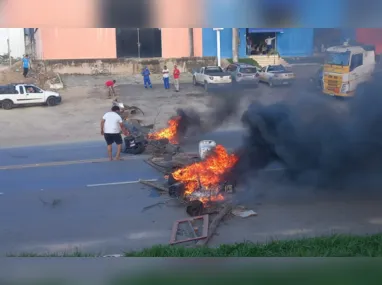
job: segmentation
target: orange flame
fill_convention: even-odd
[[[179,124],[181,117],[179,116],[173,118],[168,121],[168,127],[160,130],[154,133],[149,134],[147,138],[154,140],[164,139],[168,139],[170,143],[174,144],[178,144],[177,137],[177,132]]]
[[[179,169],[172,173],[175,180],[182,182],[185,186],[185,196],[191,196],[196,190],[200,190],[201,192],[205,192],[206,196],[204,197],[198,197],[194,198],[204,203],[211,200],[217,201],[225,199],[219,192],[219,183],[222,182],[222,176],[234,166],[238,160],[237,156],[233,154],[228,154],[225,148],[221,145],[217,145],[214,151],[204,160]]]

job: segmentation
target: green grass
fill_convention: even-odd
[[[17,254],[11,253],[10,253],[5,256],[10,257],[82,257],[99,257],[103,255],[98,254],[88,253],[82,252],[78,250],[73,251],[75,252],[67,252],[47,253],[42,253],[44,254],[39,253],[27,252]]]
[[[339,235],[335,235],[327,237],[305,238],[306,239],[281,241],[276,240],[266,243],[255,243],[247,242],[230,245],[224,245],[214,248],[205,247],[197,248],[188,248],[180,246],[159,245],[139,251],[133,252],[126,252],[124,257],[382,257],[382,234],[363,236]],[[98,257],[103,255],[97,254],[93,254],[78,251],[70,253],[52,253],[40,254],[32,253],[8,254],[7,257]]]
[[[239,58],[239,63],[243,63],[253,65],[259,67],[260,67],[260,66],[257,61],[251,58]],[[233,63],[233,59],[231,58],[229,59],[227,59],[229,63]]]
[[[382,257],[382,234],[377,235],[363,236],[358,236],[336,235],[328,237],[320,237],[286,241],[273,241],[263,244],[257,244],[248,242],[231,245],[222,245],[216,248],[191,248],[167,246],[156,246],[136,252],[129,252],[124,255],[128,257]]]

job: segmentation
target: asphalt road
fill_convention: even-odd
[[[49,252],[81,250],[94,253],[111,254],[129,250],[136,250],[156,244],[168,244],[173,221],[187,217],[183,207],[173,203],[163,206],[158,206],[142,212],[142,208],[167,199],[158,195],[156,191],[135,183],[139,179],[160,179],[161,175],[141,161],[144,156],[131,157],[119,162],[108,162],[102,159],[105,149],[104,142],[100,142],[0,150],[1,171],[0,176],[2,183],[0,199],[0,254],[30,252]],[[309,189],[296,189],[277,182],[283,172],[275,170],[280,166],[275,165],[270,167],[269,175],[259,183],[252,184],[247,191],[238,194],[238,199],[258,212],[259,216],[246,219],[236,218],[229,219],[219,229],[219,234],[211,241],[211,245],[247,240],[264,241],[271,237],[286,238],[326,234],[334,232],[344,232],[367,233],[379,231],[382,223],[382,211],[379,200],[353,198],[345,200],[334,195],[316,195]],[[208,134],[205,138],[214,139],[230,148],[237,146],[241,140],[231,140],[241,132]],[[189,147],[189,151],[197,151],[197,144]]]
[[[105,158],[106,152],[104,141],[77,144],[0,149],[0,178],[3,186],[0,191],[0,253],[35,251],[39,252],[71,250],[78,248],[95,252],[112,253],[168,242],[173,221],[185,217],[184,209],[175,207],[166,209],[155,208],[146,212],[141,212],[144,207],[163,200],[156,192],[135,182],[140,179],[160,179],[161,175],[142,161],[146,156],[127,156],[125,161],[108,162]],[[216,140],[231,148],[236,146],[226,134],[217,132],[203,137]],[[185,148],[189,151],[197,152],[197,144]],[[239,136],[240,132],[233,134]],[[241,142],[236,140],[236,144]]]

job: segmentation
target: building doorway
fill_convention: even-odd
[[[269,54],[276,51],[276,39],[277,33],[283,31],[276,29],[266,29],[250,28],[246,28],[246,55],[264,55]]]
[[[117,52],[117,58],[144,58],[161,57],[162,55],[161,29],[155,28],[137,29],[125,28],[116,28]]]
[[[315,28],[314,31],[314,51],[316,54],[320,54],[324,53],[327,48],[332,46],[341,45],[343,44],[342,31],[341,29],[327,28]]]

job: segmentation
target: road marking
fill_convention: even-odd
[[[131,181],[115,182],[108,183],[96,184],[90,184],[86,186],[88,187],[93,187],[108,186],[117,185],[132,184],[136,184],[140,182],[139,180],[133,180],[135,181]],[[159,179],[142,179],[145,181],[154,182],[158,180]]]
[[[109,162],[109,159],[105,158],[99,158],[97,159],[79,160],[67,161],[55,162],[51,162],[32,164],[12,165],[4,166],[0,166],[0,170],[12,170],[17,169],[34,168],[39,167],[58,166],[62,166],[78,164],[95,163]],[[149,157],[149,156],[145,155],[147,156],[128,156],[124,161],[143,159],[145,159]]]
[[[68,150],[79,150],[93,148],[101,148],[104,146],[100,144],[101,145],[91,145],[73,146],[61,146],[46,148],[45,151],[51,151]]]

